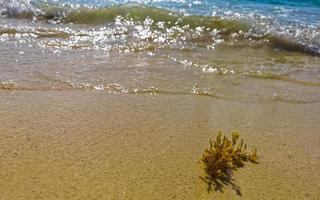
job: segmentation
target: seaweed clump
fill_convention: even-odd
[[[214,189],[222,191],[222,185],[232,185],[233,189],[236,190],[237,194],[241,196],[240,188],[232,182],[232,171],[239,167],[244,166],[244,162],[249,161],[253,163],[257,163],[258,156],[256,148],[249,152],[247,150],[247,145],[245,145],[242,138],[238,144],[238,141],[240,136],[239,132],[232,132],[232,138],[228,139],[220,130],[214,140],[210,140],[210,144],[209,148],[205,149],[201,159],[201,163],[203,163],[205,171],[207,175],[204,179],[203,177],[200,178],[208,183],[208,192],[210,191],[213,184],[217,187]]]

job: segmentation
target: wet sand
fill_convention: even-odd
[[[199,96],[185,95],[117,95],[100,92],[68,91],[22,91],[12,92],[0,91],[0,188],[1,200],[38,199],[202,199],[318,199],[320,195],[320,133],[320,104],[295,104],[281,102],[263,103],[250,103],[230,101]],[[234,173],[234,183],[240,187],[241,196],[237,195],[230,185],[223,186],[222,191],[207,191],[207,185],[198,177],[204,174],[197,161],[208,142],[217,130],[239,130],[250,147],[257,147],[260,157],[260,164],[248,164]]]

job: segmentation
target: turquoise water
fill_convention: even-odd
[[[84,5],[96,7],[107,7],[116,5],[131,4],[137,4],[158,7],[193,15],[204,15],[209,16],[214,15],[227,16],[232,14],[242,16],[250,15],[254,14],[266,17],[272,16],[290,22],[301,22],[309,24],[319,25],[320,21],[320,0],[308,0],[304,1],[298,0],[260,0],[256,1],[252,0],[183,0],[131,0],[64,0],[62,1],[45,1],[55,4],[59,3],[60,4]]]

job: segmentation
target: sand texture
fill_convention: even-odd
[[[66,199],[70,200],[81,199],[191,199],[245,199],[249,200],[264,199],[319,199],[320,193],[320,104],[304,104],[277,102],[265,103],[248,103],[209,98],[204,96],[176,95],[115,95],[98,92],[70,91],[18,91],[13,93],[2,91],[0,97],[0,200],[45,199]],[[235,172],[233,183],[240,188],[241,196],[236,194],[231,185],[224,185],[220,191],[207,191],[207,185],[198,177],[203,175],[203,171],[197,162],[206,146],[217,130],[229,131],[239,130],[249,147],[256,147],[261,157],[259,164],[247,164]]]

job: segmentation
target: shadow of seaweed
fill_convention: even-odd
[[[207,184],[207,192],[210,193],[214,188],[214,192],[215,191],[223,192],[223,188],[230,185],[235,192],[238,196],[242,196],[240,186],[234,183],[234,179],[232,177],[233,173],[230,169],[227,173],[214,177],[208,176],[199,176],[199,178]]]

